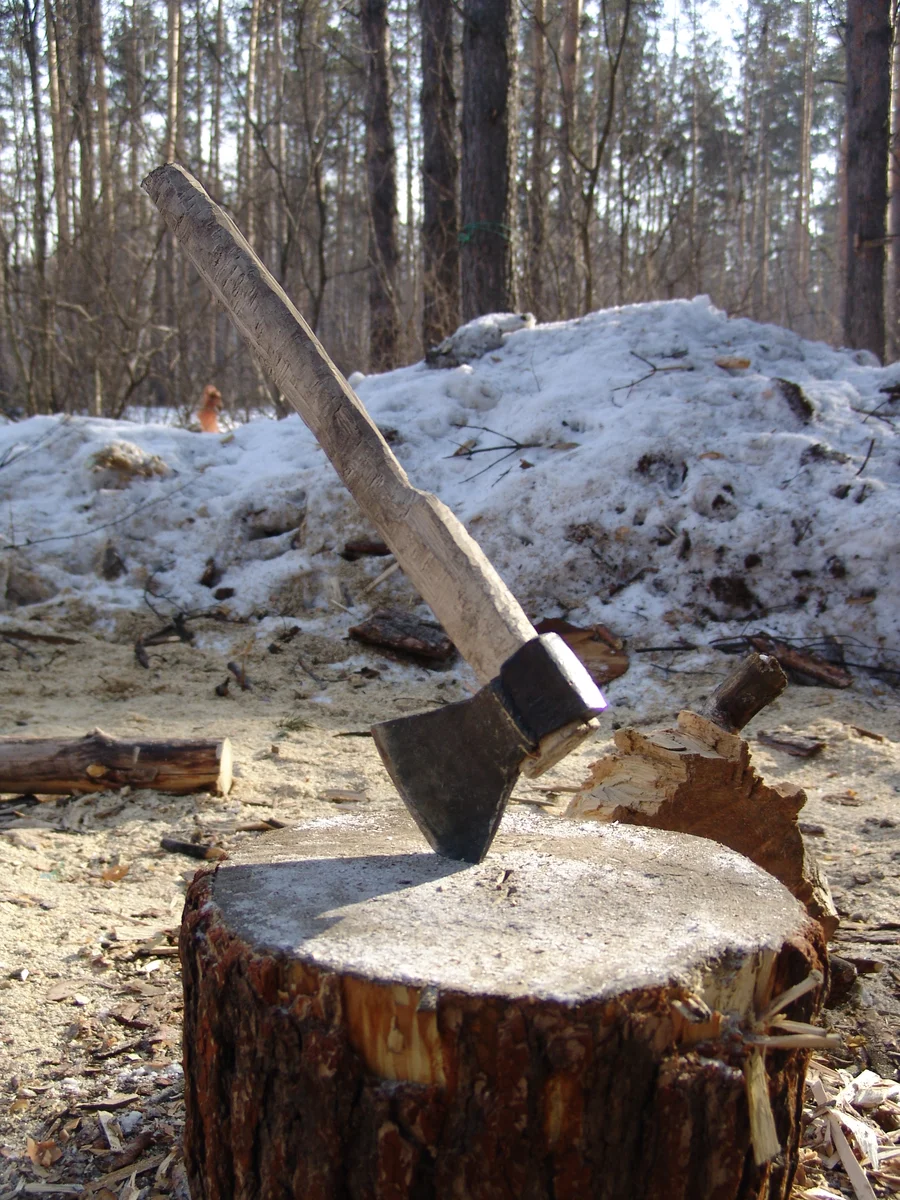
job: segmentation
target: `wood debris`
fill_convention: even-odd
[[[396,609],[379,609],[363,622],[350,628],[348,632],[350,636],[359,641],[405,655],[436,662],[448,662],[455,654],[455,647],[438,623],[423,620],[410,613]]]
[[[842,1183],[848,1181],[857,1200],[875,1200],[877,1188],[882,1195],[900,1191],[900,1084],[868,1069],[857,1074],[845,1069],[836,1069],[815,1056],[810,1062],[806,1083],[805,1130],[799,1184],[810,1185],[794,1194],[809,1198],[843,1194]]]
[[[570,804],[567,815],[671,830],[709,838],[736,850],[779,879],[821,924],[829,938],[839,923],[829,889],[800,833],[797,818],[807,799],[802,789],[785,784],[769,785],[751,765],[748,742],[696,712],[682,711],[675,727],[643,733],[631,728],[619,729],[613,737],[618,750],[591,764],[591,774]],[[780,683],[767,666],[752,657],[726,680],[707,706],[727,724],[739,723],[757,711],[759,691],[750,699],[738,683],[741,673],[770,692]]]
[[[200,739],[132,740],[117,739],[97,729],[80,738],[0,738],[0,792],[51,795],[85,794],[135,787],[180,794],[206,790],[226,795],[232,785],[232,754],[230,741],[226,738],[219,741]]]
[[[845,688],[852,685],[853,678],[844,668],[829,662],[821,656],[809,651],[804,651],[777,640],[764,633],[747,638],[750,644],[762,654],[774,657],[786,671],[790,673],[795,682],[837,688]]]
[[[793,757],[810,758],[819,754],[826,748],[827,743],[824,739],[811,735],[798,733],[788,730],[775,730],[770,733],[765,731],[758,731],[757,740],[765,746],[779,750]]]
[[[327,789],[319,793],[319,799],[334,803],[365,802],[368,798],[364,791],[345,789]]]
[[[578,627],[561,618],[544,618],[534,624],[538,633],[557,633],[570,647],[584,664],[591,676],[598,685],[604,685],[626,673],[629,666],[629,658],[624,648],[624,641],[611,632],[606,626],[599,624],[583,627]]]
[[[160,842],[161,849],[171,853],[177,853],[203,861],[220,861],[228,857],[227,851],[215,845],[186,842],[176,839],[165,837]]]
[[[350,563],[361,557],[388,557],[392,552],[385,542],[372,538],[358,538],[346,542],[340,556]]]

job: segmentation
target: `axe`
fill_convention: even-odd
[[[538,636],[522,609],[463,525],[435,496],[414,487],[362,404],[286,294],[227,215],[183,167],[170,163],[152,172],[142,183],[198,272],[216,296],[268,375],[315,435],[353,497],[377,529],[483,685],[473,697],[436,710],[383,722],[373,727],[373,737],[390,776],[422,832],[437,853],[471,862],[481,862],[489,847],[520,771],[535,776],[553,765],[594,730],[606,702],[578,658],[556,634]]]

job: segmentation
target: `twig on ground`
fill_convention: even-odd
[[[861,467],[856,473],[856,477],[859,477],[863,472],[868,464],[870,458],[875,445],[875,438],[871,438],[866,455]]]
[[[695,367],[691,364],[677,363],[670,366],[658,366],[633,350],[629,353],[650,368],[646,374],[627,384],[617,386],[610,391],[610,396],[621,390],[630,391],[641,383],[658,373],[679,372],[692,372]]]

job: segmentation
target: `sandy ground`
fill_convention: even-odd
[[[70,618],[66,624],[7,619],[0,631],[0,730],[10,736],[81,735],[96,726],[120,737],[231,737],[236,765],[235,785],[229,796],[168,797],[152,791],[0,804],[0,1199],[15,1194],[75,1195],[91,1180],[101,1200],[187,1194],[181,1164],[180,980],[175,946],[184,890],[198,863],[159,848],[162,836],[230,849],[267,819],[288,823],[334,802],[329,791],[357,793],[343,804],[399,805],[366,730],[376,720],[461,698],[467,694],[463,673],[403,667],[373,650],[360,670],[359,647],[346,642],[302,634],[254,642],[245,628],[197,624],[201,647],[178,642],[150,650],[150,669],[141,668],[133,654],[133,637],[156,627],[152,615],[126,617],[102,639]],[[844,922],[833,949],[862,972],[826,1018],[846,1036],[838,1062],[897,1078],[900,1055],[900,696],[863,680],[847,691],[793,687],[747,728],[755,765],[768,780],[786,779],[808,790],[802,825],[824,866]],[[587,765],[606,748],[612,723],[663,724],[710,692],[734,664],[724,654],[688,672],[672,657],[659,654],[653,704],[642,712],[634,673],[607,689],[613,708],[602,736],[536,783],[520,783],[513,802],[540,804],[547,821],[560,819],[574,786],[587,776]],[[828,744],[815,758],[799,759],[760,745],[756,733],[777,728],[812,734]],[[216,695],[231,658],[240,660],[253,688]],[[68,644],[4,639],[15,629],[70,637]]]

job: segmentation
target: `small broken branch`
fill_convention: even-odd
[[[811,652],[799,650],[773,638],[766,634],[763,633],[747,638],[750,645],[762,654],[775,658],[784,669],[798,672],[813,679],[824,687],[845,688],[851,686],[853,680],[851,675],[842,668],[831,663]]]
[[[788,680],[776,658],[766,655],[752,653],[735,667],[715,692],[703,709],[701,714],[729,733],[737,733],[759,712],[781,694],[787,686]]]

